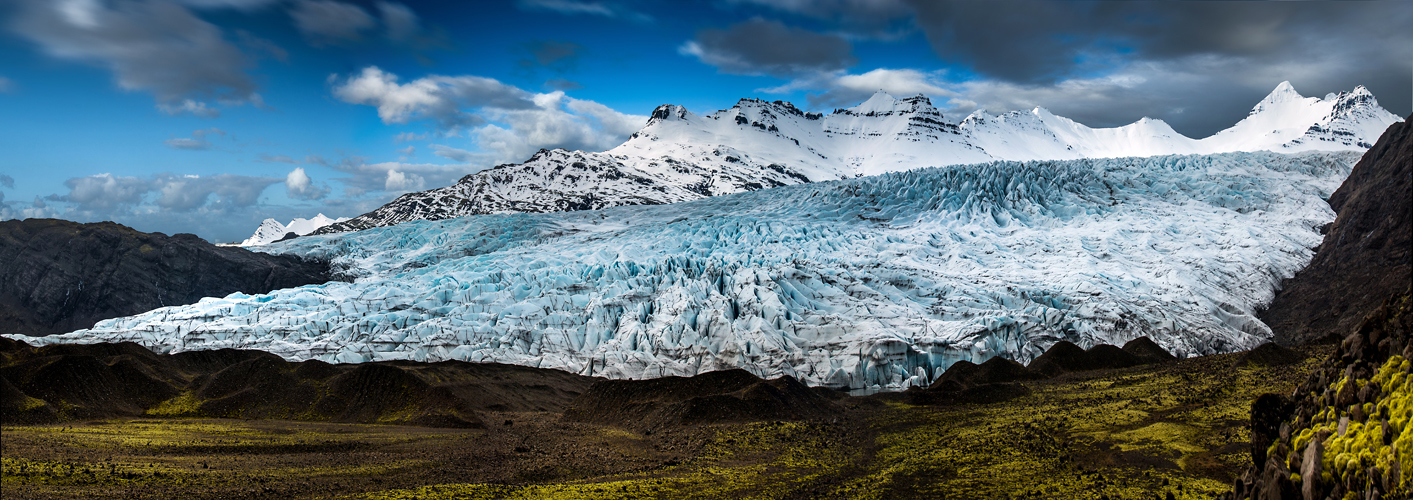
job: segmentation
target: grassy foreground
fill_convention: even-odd
[[[1031,393],[1005,402],[985,405],[913,406],[901,393],[843,399],[848,415],[833,422],[767,422],[678,428],[647,435],[599,425],[560,422],[556,412],[483,412],[486,429],[435,429],[381,425],[253,420],[159,418],[41,426],[5,426],[0,441],[4,451],[0,490],[4,498],[369,498],[380,499],[491,498],[1135,498],[1209,498],[1229,490],[1232,479],[1250,463],[1248,420],[1251,402],[1262,392],[1289,393],[1332,348],[1312,345],[1303,362],[1277,366],[1234,366],[1240,355],[1220,355],[1120,370],[1073,374],[1052,380],[1026,383]]]

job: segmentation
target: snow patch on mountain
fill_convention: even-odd
[[[996,355],[1027,362],[1063,338],[1085,347],[1149,336],[1180,357],[1251,348],[1271,337],[1252,312],[1271,300],[1275,286],[1307,264],[1321,238],[1317,228],[1334,218],[1324,199],[1334,191],[1360,156],[1358,152],[1244,153],[993,163],[928,169],[734,194],[669,205],[540,214],[504,214],[406,223],[351,233],[305,237],[265,246],[262,251],[326,258],[358,279],[250,295],[238,294],[101,322],[90,330],[24,340],[31,343],[132,341],[165,352],[233,347],[267,350],[288,358],[348,362],[399,359],[514,363],[614,378],[647,378],[741,367],[766,378],[789,374],[809,384],[893,389],[927,384],[958,359],[979,362]],[[546,152],[544,165],[596,164],[600,173],[622,161],[610,154]],[[694,119],[673,109],[664,121]],[[895,112],[872,105],[853,112]]]
[[[804,112],[788,102],[742,99],[734,107],[703,116],[676,105],[663,105],[654,110],[646,125],[620,146],[601,153],[562,150],[540,151],[523,163],[500,165],[465,177],[452,186],[403,195],[389,204],[345,223],[329,225],[315,233],[322,234],[365,229],[416,220],[438,220],[476,214],[539,213],[594,209],[614,206],[665,204],[761,189],[931,167],[1009,160],[1015,161],[1129,157],[1267,150],[1279,152],[1367,149],[1389,124],[1402,120],[1380,107],[1365,87],[1319,99],[1301,97],[1288,82],[1280,85],[1236,126],[1200,141],[1181,135],[1163,121],[1148,118],[1117,128],[1092,128],[1039,108],[992,116],[980,110],[953,124],[922,95],[898,99],[880,91],[859,105],[825,114]]]
[[[274,219],[265,219],[252,236],[242,242],[239,246],[252,246],[265,245],[279,240],[287,234],[292,232],[301,236],[307,235],[323,227],[338,223],[349,221],[351,219],[346,217],[335,219],[330,218],[320,213],[311,219],[295,218],[288,224],[282,224]]]

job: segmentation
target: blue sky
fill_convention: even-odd
[[[0,5],[0,182],[0,218],[55,217],[82,221],[113,220],[144,231],[190,232],[219,243],[244,239],[266,217],[356,216],[409,191],[440,187],[493,164],[520,161],[539,148],[604,150],[620,143],[660,104],[679,104],[701,113],[729,107],[740,97],[782,99],[816,112],[855,104],[879,88],[901,96],[923,93],[955,120],[981,106],[994,113],[1040,106],[1092,126],[1117,126],[1148,116],[1163,119],[1188,136],[1203,137],[1240,120],[1254,103],[1284,79],[1314,97],[1366,84],[1389,110],[1406,116],[1413,100],[1413,2],[1119,2],[831,0],[656,2],[557,0],[454,2],[297,0],[16,0]]]

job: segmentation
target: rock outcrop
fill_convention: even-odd
[[[1410,360],[1413,356],[1413,286],[1385,301],[1344,338],[1332,354],[1314,369],[1307,380],[1288,395],[1264,394],[1251,404],[1251,449],[1253,461],[1247,472],[1234,482],[1231,499],[1291,498],[1317,499],[1334,498],[1413,498],[1413,377],[1410,373]]]
[[[1335,334],[1341,338],[1388,297],[1403,290],[1413,279],[1413,124],[1405,121],[1393,124],[1355,166],[1349,176],[1328,201],[1338,217],[1327,229],[1324,239],[1311,263],[1294,277],[1285,281],[1272,303],[1258,317],[1273,329],[1277,343],[1295,345]]]
[[[234,292],[257,294],[279,289],[326,282],[333,278],[327,262],[252,252],[241,248],[218,247],[192,234],[143,233],[112,222],[84,224],[52,218],[0,221],[0,333],[45,335],[89,328],[100,320],[143,313],[160,307],[195,303],[204,297],[223,297]]]

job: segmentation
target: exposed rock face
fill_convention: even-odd
[[[1405,289],[1413,279],[1413,125],[1406,121],[1392,125],[1356,165],[1347,179],[1328,201],[1338,215],[1309,266],[1287,281],[1260,319],[1272,328],[1277,342],[1293,346],[1335,333],[1342,335],[1353,328],[1388,297]]]
[[[0,221],[0,332],[30,335],[45,335],[87,328],[104,319],[137,314],[165,306],[192,304],[204,297],[223,297],[236,291],[255,295],[277,289],[328,282],[332,277],[327,262],[258,253],[235,247],[218,247],[190,234],[143,233],[112,222],[84,224],[52,218]]]

